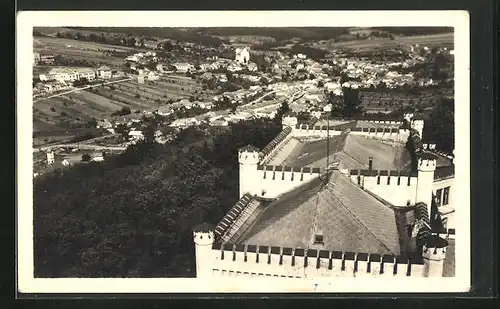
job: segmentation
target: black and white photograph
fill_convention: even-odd
[[[21,292],[165,293],[176,292],[275,292],[467,291],[470,283],[469,202],[469,172],[468,15],[464,12],[285,12],[27,12],[20,14],[18,38],[18,278]]]

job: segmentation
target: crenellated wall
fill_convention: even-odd
[[[275,153],[279,151],[282,146],[283,145],[291,138],[293,137],[292,132],[292,128],[290,127],[285,127],[273,140],[264,147],[260,153],[260,162],[264,162],[274,155]]]
[[[385,276],[389,277],[398,276],[404,277],[408,276],[423,277],[423,262],[421,256],[415,256],[408,258],[384,255],[334,251],[292,248],[246,245],[236,245],[215,243],[212,248],[210,255],[213,276],[260,276],[298,278],[331,277],[376,277]]]
[[[258,179],[253,180],[258,184],[259,190],[258,192],[254,192],[254,194],[268,198],[274,198],[282,194],[290,191],[310,181],[315,178],[319,177],[320,173],[320,168],[312,168],[308,167],[296,168],[285,166],[259,165],[257,168]]]
[[[406,143],[407,139],[411,132],[407,129],[389,128],[354,128],[350,130],[350,134],[359,135],[382,140],[391,141],[395,141],[401,143]]]
[[[330,126],[330,129],[326,126],[315,126],[307,124],[299,124],[295,126],[291,134],[295,137],[322,137],[326,138],[327,136],[331,136],[340,135],[343,131],[339,130],[334,126]]]
[[[395,171],[361,170],[350,170],[349,175],[352,182],[360,186],[364,189],[378,196],[382,199],[394,205],[400,206],[404,206],[408,204],[413,205],[415,204],[416,193],[418,180],[416,173]]]

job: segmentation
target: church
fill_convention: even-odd
[[[215,227],[204,225],[195,228],[193,232],[196,258],[196,274],[198,278],[217,276],[277,277],[283,278],[412,276],[417,277],[453,277],[455,272],[455,238],[453,193],[454,173],[453,155],[436,151],[436,144],[422,143],[424,120],[416,118],[413,114],[405,114],[403,119],[382,121],[330,119],[320,114],[311,115],[307,121],[300,120],[291,112],[282,118],[282,131],[265,147],[259,150],[251,144],[238,150],[240,199]]]

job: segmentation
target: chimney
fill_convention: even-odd
[[[373,157],[369,157],[369,170],[371,171],[373,168]]]

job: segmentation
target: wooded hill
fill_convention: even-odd
[[[35,250],[35,277],[189,277],[195,275],[195,259],[192,228],[201,223],[217,223],[238,200],[238,172],[237,149],[249,143],[262,148],[278,134],[281,128],[271,120],[253,120],[223,128],[190,128],[180,132],[174,140],[167,144],[142,143],[129,147],[122,155],[106,158],[105,162],[84,164],[40,176],[34,180],[34,228]]]

